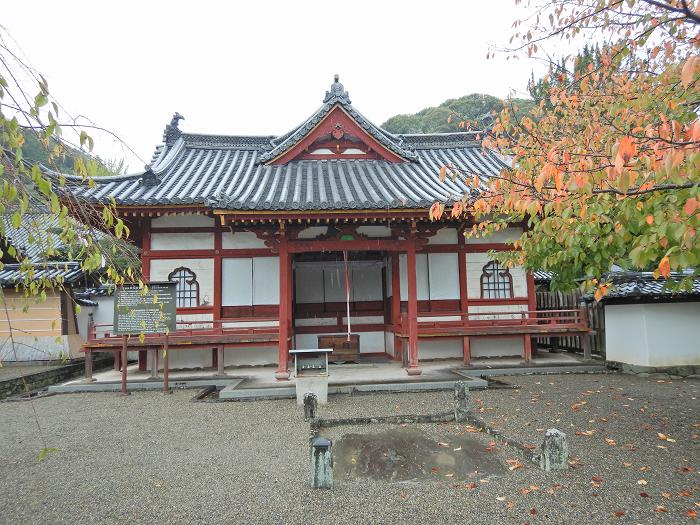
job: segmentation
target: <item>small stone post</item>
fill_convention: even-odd
[[[545,436],[539,453],[533,457],[534,462],[539,463],[540,468],[545,471],[568,469],[568,446],[566,434],[557,429],[549,429],[545,432]]]
[[[311,441],[311,484],[313,488],[320,488],[331,489],[333,486],[333,462],[331,449],[332,445],[331,441],[325,438],[317,437]]]
[[[465,382],[456,380],[454,388],[454,408],[455,420],[456,422],[467,421],[467,416],[471,409],[471,401],[469,388]]]
[[[318,399],[316,394],[312,392],[306,392],[303,397],[304,415],[304,421],[316,419],[317,415],[317,405]]]

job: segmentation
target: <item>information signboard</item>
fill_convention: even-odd
[[[114,330],[116,335],[162,334],[167,332],[171,333],[176,331],[176,282],[147,282],[148,290],[147,294],[136,284],[126,284],[117,288],[114,306]]]

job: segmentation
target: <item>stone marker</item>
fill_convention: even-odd
[[[325,438],[317,437],[311,441],[311,484],[313,488],[322,488],[331,489],[333,486],[333,462],[331,449],[332,445],[331,441]]]
[[[533,457],[533,461],[539,464],[540,468],[545,471],[567,469],[569,468],[568,461],[568,445],[565,433],[557,429],[548,429],[545,433],[545,437],[538,454]]]
[[[455,420],[456,422],[467,421],[467,416],[471,409],[471,403],[469,387],[464,381],[456,381],[454,387],[454,408]]]
[[[308,392],[303,395],[304,417],[304,421],[312,420],[317,418],[317,405],[318,399],[316,394],[312,392]]]

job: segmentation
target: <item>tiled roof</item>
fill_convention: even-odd
[[[676,291],[672,290],[667,287],[668,280],[663,278],[655,279],[650,272],[625,272],[617,274],[611,274],[607,277],[612,281],[613,286],[604,299],[627,298],[641,297],[650,298],[656,297],[661,298],[666,298],[690,296],[700,296],[700,278],[697,278],[692,281],[692,286],[691,290],[685,291]],[[676,273],[671,275],[670,280],[676,282],[689,275],[688,273]]]
[[[173,146],[163,148],[157,161],[151,167],[151,173],[95,179],[96,187],[76,186],[73,191],[84,199],[101,201],[113,196],[118,204],[150,206],[164,204],[200,205],[216,208],[242,210],[297,210],[419,208],[428,207],[437,200],[448,201],[469,191],[463,180],[439,182],[438,177],[440,165],[452,164],[478,175],[497,175],[507,164],[505,159],[492,152],[484,152],[479,145],[468,142],[466,134],[444,142],[441,147],[424,147],[416,150],[416,162],[394,163],[382,160],[300,160],[281,165],[265,165],[259,162],[261,149],[244,144],[235,137],[221,137],[217,143],[208,136],[206,145],[198,144],[196,138],[183,134]],[[411,136],[404,136],[406,143],[412,142]]]
[[[78,262],[45,262],[47,263],[35,264],[33,267],[32,279],[36,280],[47,278],[55,281],[60,278],[64,284],[70,284],[75,282],[82,278],[84,274]],[[0,285],[5,286],[12,286],[22,282],[26,277],[26,273],[19,264],[5,264],[0,271]]]
[[[342,85],[336,82],[327,93],[322,107],[305,123],[282,136],[224,136],[183,133],[177,126],[181,116],[177,113],[165,131],[164,144],[156,149],[152,162],[144,172],[131,175],[95,178],[95,187],[88,188],[74,177],[66,177],[75,195],[88,201],[105,201],[112,196],[119,205],[147,206],[170,205],[189,205],[234,210],[264,210],[295,211],[337,209],[342,210],[363,209],[380,210],[390,208],[420,209],[429,207],[435,201],[450,201],[470,192],[463,180],[439,182],[438,177],[441,165],[455,165],[473,175],[487,176],[496,174],[509,165],[508,160],[491,151],[484,151],[471,133],[458,133],[423,135],[393,135],[375,126],[354,109]],[[342,106],[369,135],[406,161],[402,162],[363,159],[294,160],[282,165],[265,164],[296,145],[336,105]]]

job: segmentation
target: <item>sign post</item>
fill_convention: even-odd
[[[168,341],[168,333],[176,331],[176,284],[172,282],[152,282],[147,284],[143,290],[136,284],[126,284],[117,288],[114,306],[114,334],[123,336],[121,356],[122,367],[121,386],[121,395],[127,395],[127,348],[129,336],[140,336],[150,334],[164,334],[165,339],[164,350],[164,390],[167,390],[168,378],[167,349]]]

